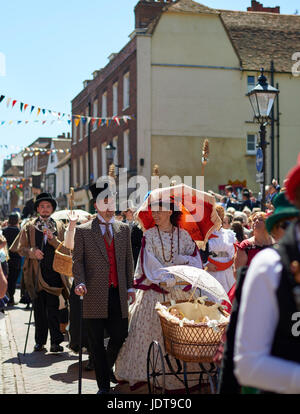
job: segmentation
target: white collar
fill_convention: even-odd
[[[102,216],[98,213],[97,216],[100,221],[105,224],[107,223]],[[115,217],[113,216],[108,223],[113,224],[115,221]]]

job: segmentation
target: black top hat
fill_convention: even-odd
[[[113,197],[114,195],[114,193],[110,191],[109,187],[108,189],[108,184],[106,181],[105,183],[101,183],[101,185],[97,185],[97,183],[94,183],[93,185],[89,187],[89,191],[91,192],[93,198],[95,201],[99,194],[103,193],[103,197]]]
[[[37,211],[38,205],[43,201],[47,201],[51,203],[53,208],[53,211],[55,211],[57,207],[57,203],[55,199],[54,199],[50,193],[47,193],[46,192],[39,194],[36,198],[36,200],[34,204],[34,210]]]

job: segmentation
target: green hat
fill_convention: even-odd
[[[300,212],[294,205],[290,204],[290,203],[285,196],[285,192],[279,192],[274,198],[272,202],[273,206],[274,204],[275,209],[271,215],[266,219],[266,226],[268,233],[271,233],[271,231],[275,224],[280,220],[284,218],[294,217],[298,217],[300,216]]]

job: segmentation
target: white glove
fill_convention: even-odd
[[[174,259],[174,264],[177,265],[187,265],[189,263],[188,259],[184,256],[180,255],[177,255]]]

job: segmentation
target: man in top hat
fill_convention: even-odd
[[[34,210],[39,216],[25,224],[11,249],[18,252],[21,256],[25,256],[24,268],[24,277],[25,287],[28,292],[33,303],[34,316],[35,322],[35,343],[34,351],[40,351],[45,350],[45,346],[48,334],[48,329],[50,332],[51,352],[60,352],[64,349],[60,344],[64,339],[63,335],[60,331],[59,306],[59,296],[62,294],[66,300],[69,296],[70,286],[69,278],[58,273],[53,269],[53,265],[55,250],[64,238],[64,228],[63,223],[54,220],[50,217],[56,209],[57,205],[56,200],[48,193],[42,193],[38,195],[34,204]]]
[[[256,388],[265,392],[300,394],[300,252],[300,219],[289,224],[283,237],[274,248],[268,248],[257,254],[251,263],[244,282],[238,319],[234,352],[235,374],[242,385]],[[286,184],[287,197],[295,206],[300,207],[300,155],[298,156],[298,164],[288,174]],[[288,217],[281,216],[281,220],[290,217],[292,212],[288,212]],[[273,223],[269,220],[268,228]]]
[[[115,219],[114,194],[110,191],[107,183],[98,188],[95,183],[90,189],[97,212],[97,216],[94,220],[76,227],[73,256],[73,272],[76,286],[75,293],[79,295],[84,295],[83,306],[83,316],[88,330],[89,342],[95,368],[96,378],[99,390],[97,394],[105,394],[110,392],[110,380],[115,381],[113,373],[113,367],[119,351],[128,334],[128,302],[130,298],[134,303],[135,297],[133,286],[134,270],[129,226]],[[104,345],[104,329],[109,333],[110,338],[106,351]]]

